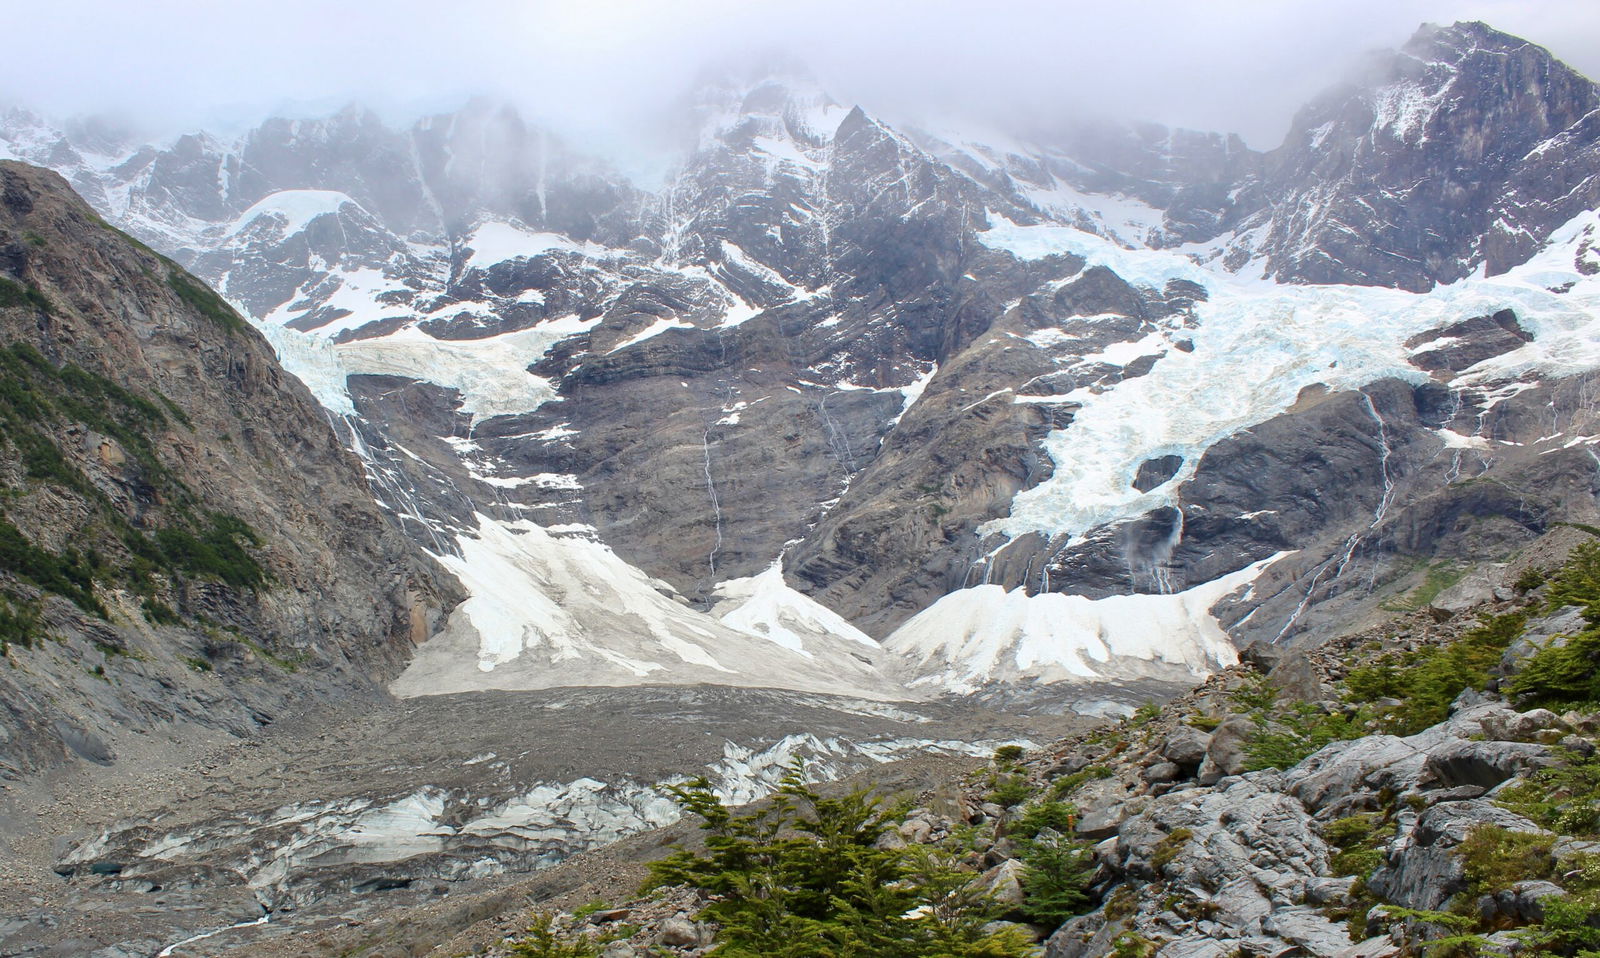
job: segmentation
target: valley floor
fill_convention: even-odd
[[[112,768],[82,766],[6,786],[0,797],[6,855],[0,861],[0,950],[9,955],[148,956],[192,936],[272,915],[268,923],[192,942],[173,955],[218,954],[252,941],[294,937],[294,954],[306,954],[305,937],[393,910],[435,905],[472,910],[533,873],[600,845],[676,822],[678,811],[654,785],[704,772],[734,801],[750,801],[771,790],[790,763],[801,758],[818,779],[902,766],[963,768],[1005,742],[1044,743],[1088,722],[1078,717],[1009,714],[953,703],[887,704],[791,692],[710,687],[643,687],[480,693],[407,699],[338,714],[296,715],[249,741],[176,730],[161,737],[128,735],[113,744],[119,758]]]

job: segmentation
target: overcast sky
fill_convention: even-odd
[[[117,111],[166,130],[242,123],[284,108],[310,114],[358,99],[400,116],[451,106],[473,92],[506,97],[575,140],[619,141],[682,91],[705,63],[784,49],[807,63],[836,97],[892,119],[1101,113],[1239,133],[1258,148],[1275,146],[1296,107],[1347,69],[1367,49],[1398,46],[1422,23],[1476,18],[1545,46],[1591,77],[1600,77],[1600,3],[1593,0],[1097,0],[986,0],[657,0],[432,0],[52,0],[10,4],[5,16],[6,54],[0,61],[0,101],[58,115]]]

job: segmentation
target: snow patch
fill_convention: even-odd
[[[600,320],[570,316],[541,323],[530,329],[474,340],[439,340],[413,326],[381,338],[340,343],[334,348],[349,374],[393,375],[432,383],[461,393],[462,408],[476,419],[528,413],[559,397],[551,381],[528,372],[528,367],[542,359],[552,346],[564,339],[590,330]]]
[[[808,638],[814,645],[820,637],[831,637],[858,643],[877,650],[879,644],[836,613],[788,585],[784,578],[780,559],[759,575],[721,582],[713,591],[723,599],[711,610],[724,624],[747,633],[760,636],[808,657],[813,655],[807,648]]]
[[[1028,595],[1022,588],[1008,591],[997,585],[983,585],[950,593],[897,629],[884,643],[886,648],[907,658],[914,672],[911,685],[967,694],[999,682],[1081,682],[1145,676],[1197,679],[1237,661],[1237,653],[1220,624],[1208,611],[1217,601],[1253,580],[1265,567],[1286,554],[1282,553],[1225,576],[1177,594],[1112,596],[1100,599],[1054,593]]]
[[[225,234],[225,238],[232,238],[262,217],[273,216],[282,221],[279,225],[282,235],[289,236],[301,231],[313,220],[324,215],[337,213],[347,204],[361,209],[360,205],[345,193],[330,190],[297,189],[279,191],[268,195],[255,203],[241,214]]]

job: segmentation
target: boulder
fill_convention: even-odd
[[[1197,780],[1204,784],[1214,784],[1226,776],[1240,774],[1244,769],[1246,756],[1245,749],[1255,730],[1254,722],[1244,715],[1228,715],[1211,735],[1205,756],[1198,769]]]
[[[1282,699],[1310,702],[1320,701],[1331,697],[1329,688],[1324,682],[1309,658],[1303,654],[1284,657],[1267,675],[1268,682],[1279,690]]]
[[[1541,738],[1542,733],[1564,733],[1568,728],[1567,723],[1559,716],[1547,709],[1534,709],[1527,712],[1518,712],[1505,707],[1494,711],[1485,711],[1478,720],[1483,736],[1498,741],[1531,741]]]
[[[679,917],[673,917],[663,922],[658,933],[657,940],[662,945],[676,947],[697,945],[700,941],[700,933],[695,923],[685,918]]]
[[[1270,642],[1258,640],[1250,644],[1239,653],[1240,663],[1251,667],[1264,674],[1268,673],[1287,657],[1286,650]]]
[[[1201,764],[1207,753],[1210,737],[1191,727],[1183,727],[1171,733],[1164,741],[1160,749],[1160,755],[1167,761],[1187,769],[1195,769]]]
[[[913,844],[925,844],[931,840],[933,829],[931,823],[924,819],[916,818],[908,821],[899,826],[898,833],[905,842]]]
[[[1385,735],[1376,735],[1347,741],[1333,743],[1304,760],[1284,775],[1286,790],[1313,811],[1319,811],[1346,797],[1384,787],[1400,792],[1414,788],[1421,777],[1427,754],[1416,736],[1406,739]]]
[[[1008,859],[984,872],[980,877],[977,884],[980,889],[987,892],[999,903],[1010,906],[1019,906],[1025,898],[1021,883],[1025,867],[1020,860]]]
[[[1151,784],[1168,783],[1178,780],[1183,776],[1183,769],[1173,762],[1163,761],[1146,767],[1141,772],[1141,778],[1146,782]]]
[[[1082,814],[1077,822],[1077,831],[1082,837],[1097,840],[1114,836],[1122,822],[1126,820],[1131,812],[1128,804],[1131,797],[1126,787],[1116,778],[1093,781],[1080,788],[1072,798]]]
[[[1565,643],[1565,638],[1586,628],[1588,624],[1578,607],[1568,606],[1548,615],[1529,621],[1521,635],[1508,646],[1501,659],[1501,669],[1512,674],[1520,668],[1521,663],[1541,649],[1553,644],[1559,647]]]
[[[1352,889],[1356,880],[1355,876],[1341,876],[1339,877],[1320,877],[1309,879],[1306,884],[1306,900],[1315,905],[1345,905],[1350,903]]]

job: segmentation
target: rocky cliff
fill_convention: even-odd
[[[107,224],[54,173],[13,162],[0,163],[0,502],[0,702],[0,774],[9,779],[72,757],[108,765],[186,727],[243,735],[325,700],[379,695],[459,597],[374,503],[360,464],[337,440],[328,418],[300,381],[282,370],[262,335],[193,275]]]

